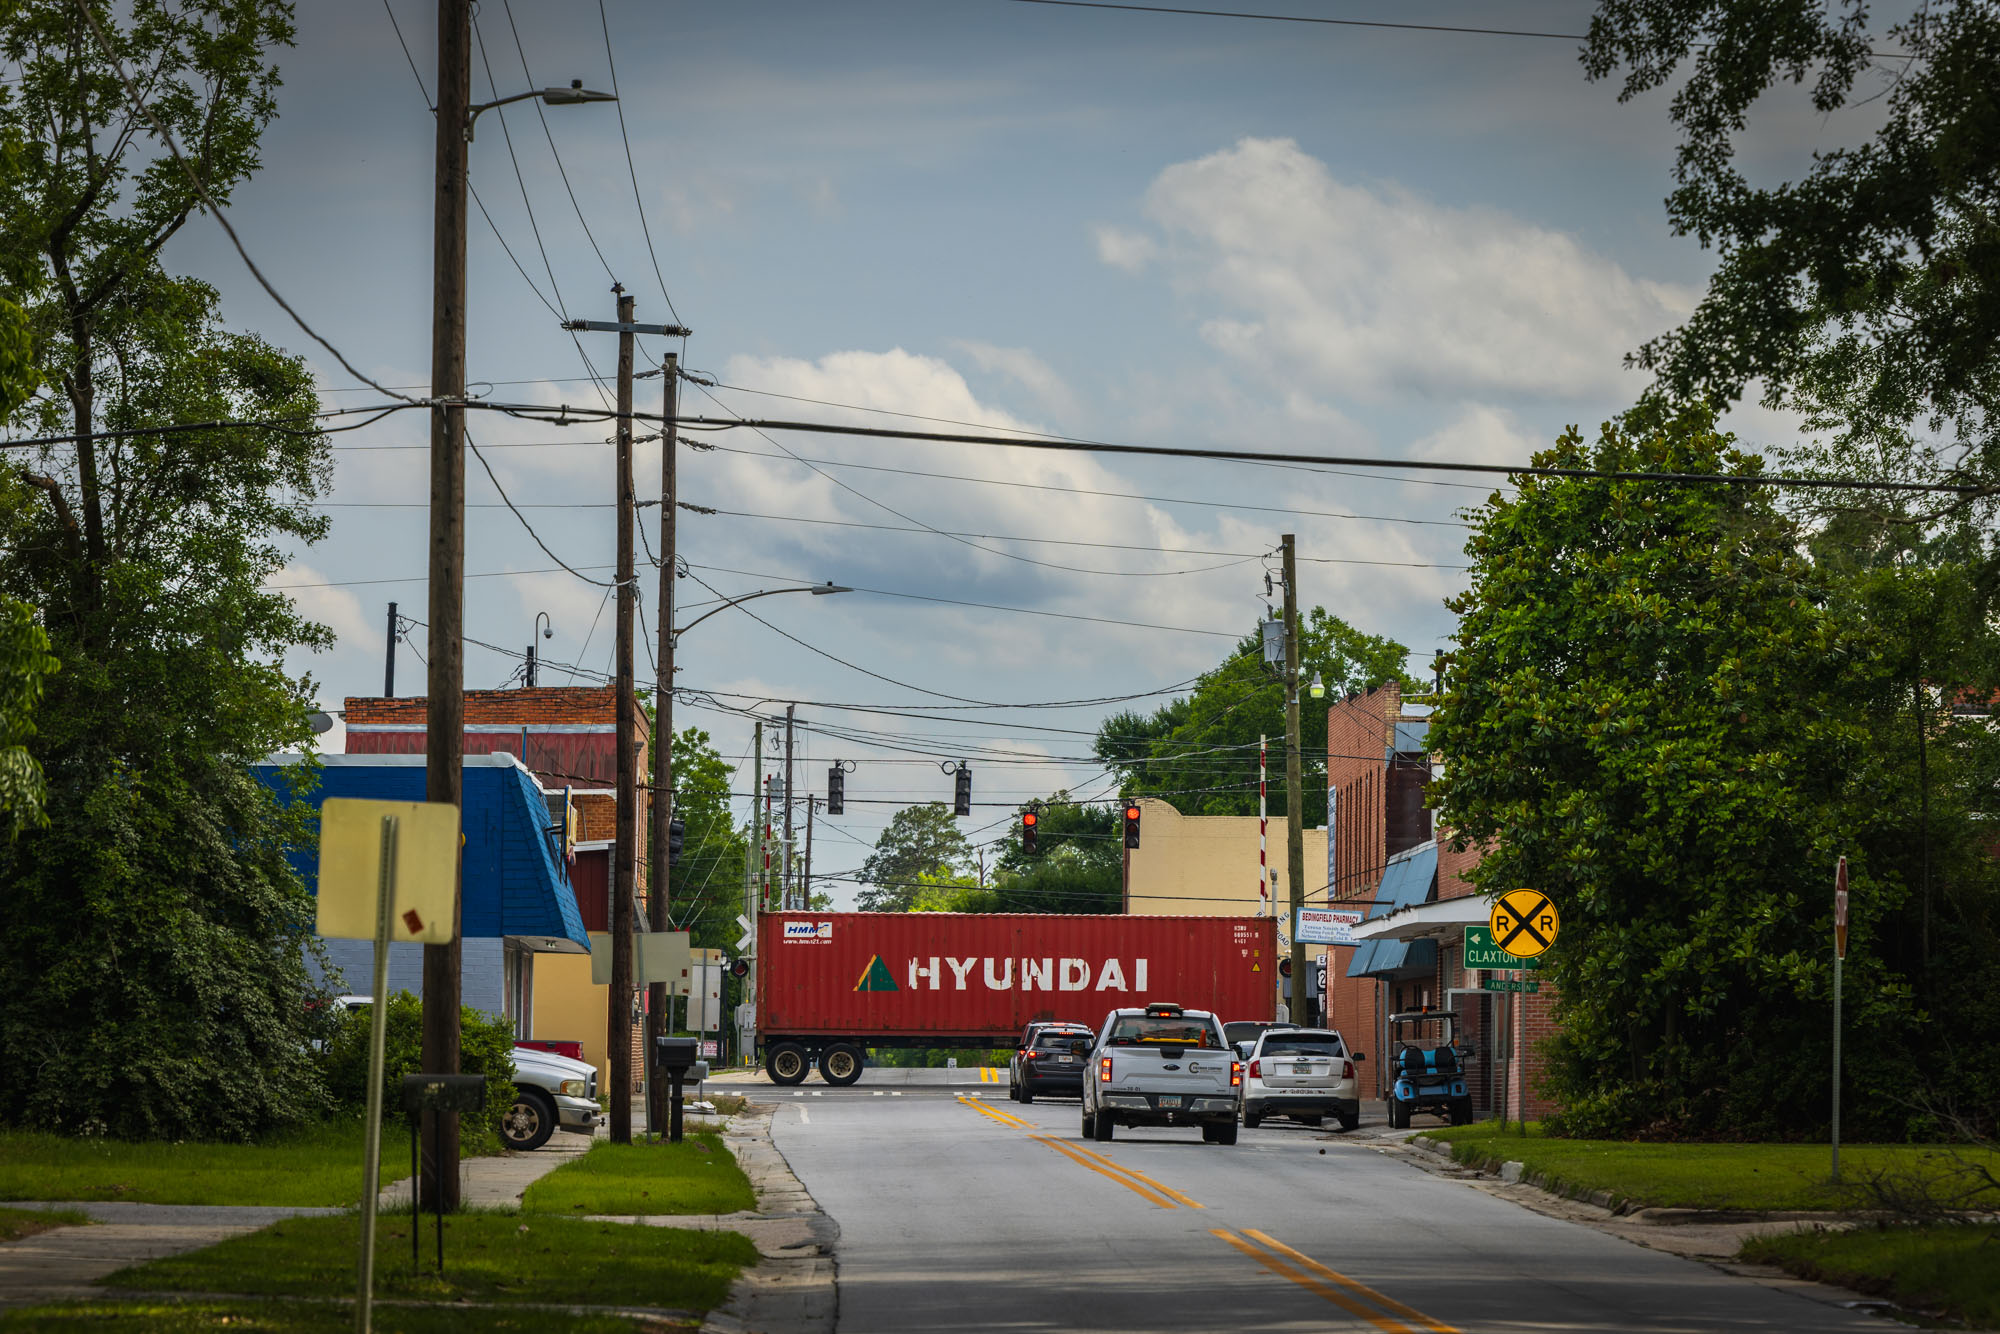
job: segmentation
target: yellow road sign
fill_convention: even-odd
[[[1560,927],[1559,914],[1549,897],[1539,891],[1523,889],[1507,892],[1494,904],[1490,916],[1490,929],[1494,944],[1505,953],[1524,958],[1533,958],[1543,954],[1555,943]]]

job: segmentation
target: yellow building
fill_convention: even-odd
[[[1259,895],[1259,819],[1254,816],[1183,816],[1168,801],[1140,797],[1140,847],[1127,851],[1125,911],[1137,915],[1245,916],[1271,913],[1272,901]],[[1289,913],[1290,891],[1287,869],[1287,834],[1282,812],[1269,819],[1266,853],[1270,872],[1274,873],[1277,913],[1281,920]],[[1308,904],[1325,901],[1327,834],[1322,828],[1304,830],[1305,899]]]

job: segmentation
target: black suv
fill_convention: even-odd
[[[1075,1053],[1074,1046],[1081,1041],[1087,1048],[1094,1038],[1094,1031],[1085,1025],[1057,1022],[1038,1022],[1028,1025],[1009,1064],[1009,1097],[1017,1102],[1030,1103],[1037,1094],[1056,1094],[1081,1097],[1086,1057]]]

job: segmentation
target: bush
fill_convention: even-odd
[[[499,1124],[513,1100],[513,1032],[509,1022],[469,1007],[461,1007],[461,1068],[464,1073],[487,1075],[485,1116],[461,1118],[461,1157],[495,1153],[500,1151]],[[325,1081],[333,1098],[346,1112],[365,1114],[371,1019],[366,1006],[345,1012],[328,1043],[322,1059]],[[404,1075],[421,1071],[422,1002],[409,991],[400,991],[388,999],[385,1047],[383,1116],[386,1122],[403,1120],[399,1088]]]

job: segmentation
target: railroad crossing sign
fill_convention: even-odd
[[[1523,889],[1504,893],[1492,907],[1489,922],[1493,942],[1501,950],[1516,957],[1531,958],[1540,956],[1552,947],[1558,935],[1560,923],[1558,913],[1550,899],[1539,891]]]

